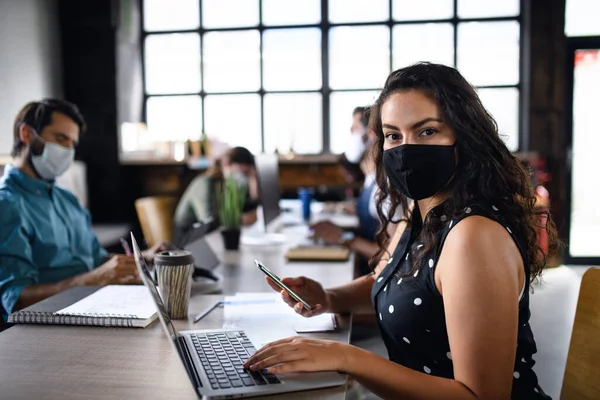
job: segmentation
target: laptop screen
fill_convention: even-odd
[[[158,313],[158,316],[165,330],[174,341],[177,337],[177,332],[175,329],[163,303],[154,280],[148,269],[145,261],[138,246],[133,233],[131,233],[131,236],[135,260],[142,281],[149,291],[156,305]]]
[[[266,229],[269,223],[276,219],[280,214],[279,202],[280,198],[279,178],[278,167],[278,156],[275,154],[260,154],[255,157],[255,161],[259,187],[259,194],[263,211],[264,224]]]

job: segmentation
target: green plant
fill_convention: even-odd
[[[242,212],[248,188],[246,184],[241,184],[234,179],[227,178],[217,185],[217,198],[219,215],[221,226],[226,229],[239,228],[241,224]]]

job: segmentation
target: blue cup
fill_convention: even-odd
[[[304,222],[305,221],[309,222],[311,218],[311,204],[313,196],[312,190],[305,188],[301,188],[298,192],[298,196],[302,203],[302,210]]]

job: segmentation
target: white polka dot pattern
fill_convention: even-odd
[[[533,389],[535,391],[533,392],[539,393],[539,391],[537,387]]]
[[[422,304],[422,299],[420,298],[415,298],[414,300],[414,304],[418,306]]]
[[[507,231],[512,234],[512,232],[510,228],[508,227],[506,227]]]
[[[383,279],[383,277],[379,277],[377,280],[378,283],[382,281]]]
[[[417,270],[414,274],[413,276],[416,278],[419,273],[419,270]]]
[[[449,230],[452,226],[454,221],[452,220],[449,225]]]
[[[431,369],[426,366],[423,367],[424,373],[425,371],[428,375],[429,374],[431,373]]]
[[[394,313],[394,306],[392,305],[390,305],[388,309],[389,313],[392,314]]]
[[[419,249],[423,247],[424,245],[423,244],[419,244],[418,246],[417,244],[417,249]]]
[[[379,315],[380,320],[382,320],[382,315],[380,312]]]
[[[409,339],[405,337],[403,337],[403,340],[408,344],[410,344],[411,343]]]
[[[387,284],[384,288],[384,292],[387,291],[388,286]]]
[[[401,281],[402,283],[403,278],[399,278],[398,283],[397,281],[397,285],[400,285]]]
[[[452,360],[452,356],[451,352],[447,352],[446,355],[446,357],[450,360]]]
[[[498,208],[494,205],[492,205],[492,207],[494,211],[498,211]]]
[[[472,210],[470,207],[466,207],[464,211],[465,211],[466,214],[470,214],[472,211]]]
[[[442,222],[445,222],[447,220],[447,216],[446,215],[442,215],[440,219],[441,219]]]
[[[430,269],[431,268],[434,266],[434,260],[432,259],[430,259],[428,263]]]
[[[520,373],[518,371],[514,371],[513,375],[515,379],[519,379],[520,377]]]
[[[393,257],[391,257],[388,261],[387,265],[388,264],[391,264],[393,261]]]

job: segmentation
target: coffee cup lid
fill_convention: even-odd
[[[154,263],[158,265],[175,266],[183,265],[194,264],[194,258],[190,251],[183,250],[168,250],[161,252],[157,253],[154,259]]]

